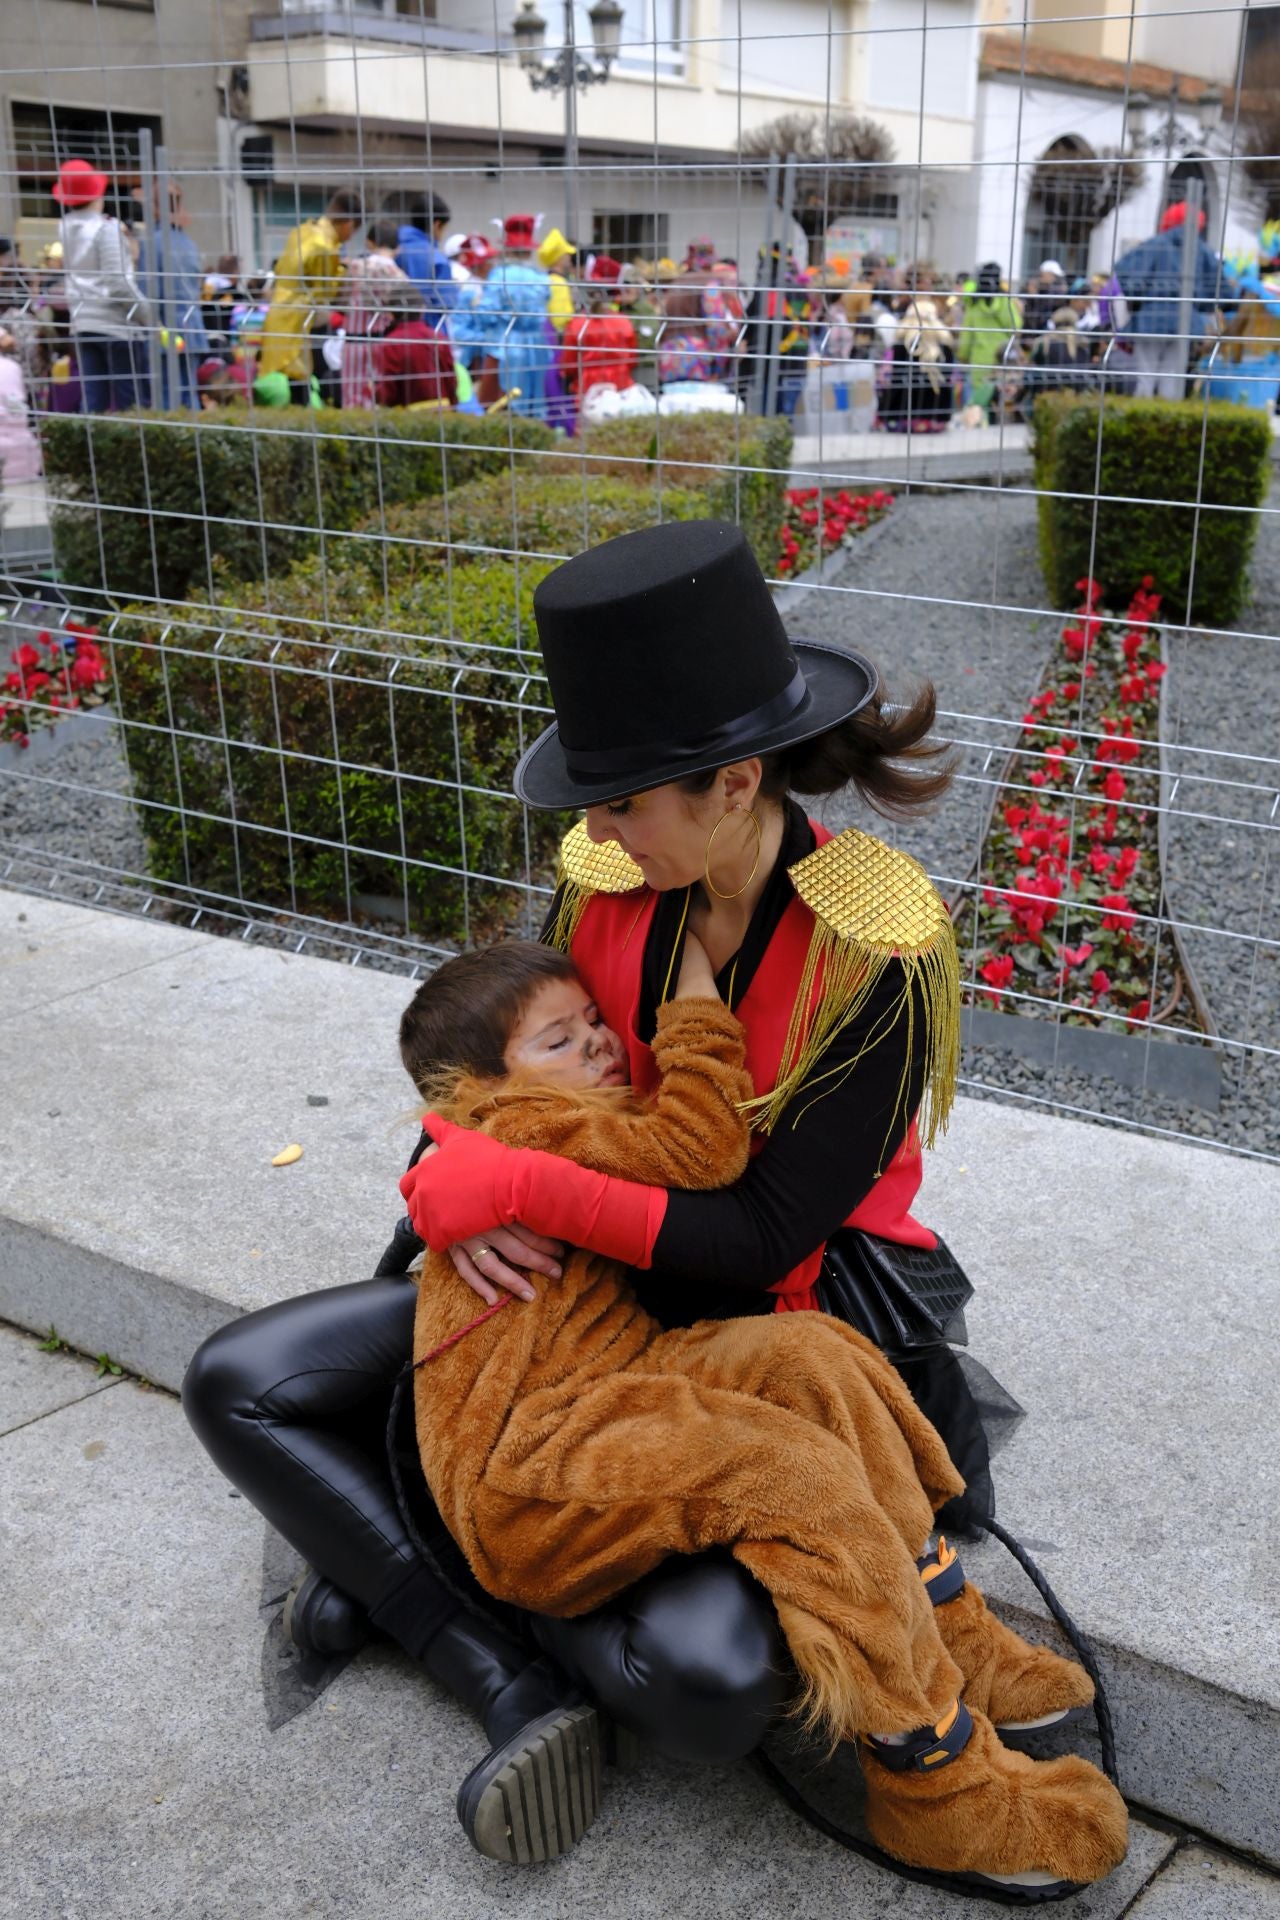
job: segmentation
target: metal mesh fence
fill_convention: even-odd
[[[1009,8],[1006,0],[615,0],[517,12],[455,0],[201,7],[193,1],[22,0],[0,23],[5,95],[0,135],[3,550],[0,881],[416,975],[459,946],[541,923],[564,819],[526,814],[510,785],[514,762],[548,717],[530,596],[555,562],[630,527],[707,515],[742,521],[792,630],[870,653],[895,699],[932,677],[957,779],[931,819],[887,826],[846,795],[818,807],[827,824],[880,830],[921,859],[952,906],[966,971],[965,1088],[1273,1158],[1280,1154],[1280,758],[1275,729],[1280,540],[1270,489],[1272,416],[1280,378],[1280,8]]]

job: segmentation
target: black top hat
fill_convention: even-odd
[[[841,649],[789,638],[742,530],[729,522],[691,521],[659,525],[608,541],[562,564],[537,587],[533,604],[557,721],[524,753],[515,771],[515,791],[530,807],[587,807],[815,737],[858,711],[874,696],[878,676],[869,662]]]

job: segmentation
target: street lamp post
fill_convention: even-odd
[[[598,0],[587,10],[592,29],[594,61],[578,49],[575,36],[574,0],[564,0],[564,41],[558,52],[544,60],[546,22],[538,12],[536,0],[523,0],[512,26],[518,58],[534,90],[564,91],[565,101],[564,165],[565,173],[565,234],[578,245],[577,190],[578,141],[576,96],[579,89],[606,82],[619,49],[624,11],[618,0]]]

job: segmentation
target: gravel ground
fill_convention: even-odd
[[[1267,820],[1280,782],[1275,716],[1280,682],[1280,639],[1232,635],[1171,636],[1168,717],[1172,768],[1183,775],[1168,832],[1168,890],[1173,916],[1219,930],[1183,936],[1213,1020],[1222,1038],[1280,1050],[1280,952],[1258,947],[1258,938],[1280,942],[1280,820]],[[876,658],[891,686],[898,677],[932,676],[943,712],[1019,720],[1056,638],[1058,618],[996,611],[990,603],[1035,609],[1046,603],[1036,550],[1034,498],[1016,493],[960,492],[899,499],[886,522],[824,584],[785,610],[791,632],[851,644]],[[1219,1114],[1091,1073],[1027,1060],[1005,1048],[969,1046],[962,1067],[967,1091],[980,1097],[1030,1098],[1271,1154],[1280,1153],[1280,1058],[1228,1050]],[[876,828],[919,858],[944,885],[969,873],[1004,753],[1017,732],[948,716],[943,727],[965,743],[958,782],[936,813],[923,822]],[[1280,511],[1262,521],[1245,624],[1261,635],[1280,635]],[[842,799],[823,811],[832,828],[869,822],[863,809]],[[983,778],[984,741],[1000,747]],[[1177,750],[1188,744],[1215,749],[1208,759]],[[1189,818],[1191,814],[1227,815],[1240,824]],[[1244,783],[1239,791],[1211,784],[1224,778]]]
[[[959,778],[938,809],[926,819],[906,824],[869,823],[924,863],[943,882],[963,880],[974,864],[992,793],[991,783],[1019,732],[968,716],[1019,721],[1056,637],[1057,620],[1033,613],[996,611],[998,606],[1035,609],[1045,604],[1036,548],[1035,503],[1031,496],[985,489],[899,499],[884,522],[852,547],[837,573],[784,611],[792,634],[856,647],[878,663],[891,693],[926,677],[935,681],[945,732],[962,743]],[[868,825],[868,816],[858,800],[839,795],[819,809],[828,826]],[[996,749],[984,778],[983,768],[991,748]]]
[[[930,819],[883,829],[951,889],[970,873],[997,774],[1018,722],[1054,642],[1058,620],[1040,613],[997,610],[1044,606],[1044,590],[1036,555],[1034,499],[1017,493],[982,490],[900,498],[886,522],[853,547],[821,587],[789,596],[784,613],[792,633],[854,645],[877,659],[891,688],[926,675],[935,679],[948,733],[962,743],[960,778]],[[1280,1050],[1280,856],[1280,820],[1268,819],[1280,780],[1275,713],[1280,674],[1280,639],[1233,636],[1171,636],[1168,715],[1173,769],[1182,776],[1168,835],[1168,886],[1173,913],[1210,931],[1183,935],[1213,1018],[1223,1039]],[[70,746],[38,774],[0,774],[0,882],[118,906],[129,904],[126,889],[102,885],[102,873],[145,873],[145,850],[132,808],[121,742],[114,736]],[[1220,1114],[1070,1068],[1033,1063],[1004,1048],[970,1046],[962,1067],[967,1091],[979,1097],[1030,1099],[1271,1154],[1280,1153],[1280,1058],[1229,1050]],[[1280,635],[1280,518],[1263,520],[1246,623],[1257,633]],[[308,952],[350,960],[349,940],[285,920],[253,923],[253,939],[296,947],[305,932]],[[404,943],[360,929],[361,964],[407,973],[419,959]],[[823,809],[830,827],[868,823],[858,804],[840,799]],[[204,917],[201,925],[243,937],[244,919]],[[1181,750],[1192,744],[1212,750],[1209,759]],[[1189,815],[1228,815],[1232,825]],[[1211,784],[1223,778],[1241,782],[1237,790]],[[64,864],[54,883],[50,859]]]

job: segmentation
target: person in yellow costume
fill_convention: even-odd
[[[553,228],[538,247],[536,255],[537,262],[547,275],[550,289],[547,311],[548,319],[558,335],[562,335],[567,324],[574,315],[575,305],[569,283],[557,268],[576,254],[577,248],[568,241],[558,228]]]
[[[322,217],[304,221],[292,231],[274,268],[275,273],[257,366],[257,377],[279,373],[287,378],[298,404],[308,405],[312,363],[310,335],[315,318],[339,303],[342,278],[340,249],[362,223],[359,195],[347,189],[334,193]]]

